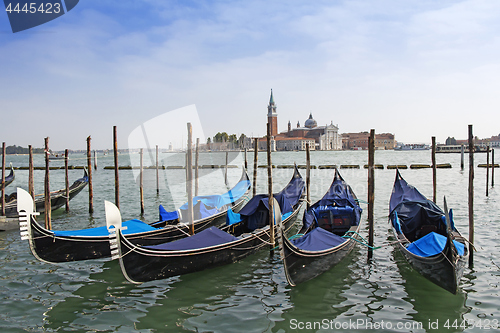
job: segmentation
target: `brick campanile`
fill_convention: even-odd
[[[278,134],[277,116],[276,109],[277,107],[275,102],[274,101],[272,89],[271,90],[271,94],[269,103],[268,108],[268,123],[271,123],[271,136],[274,136]]]

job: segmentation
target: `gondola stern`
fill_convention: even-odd
[[[122,219],[120,211],[116,205],[108,201],[105,201],[105,210],[107,229],[109,233],[109,242],[111,254],[111,260],[120,259],[121,257],[119,244],[120,242],[120,231],[127,228],[122,226]]]
[[[34,200],[28,192],[21,188],[17,188],[17,209],[19,217],[19,221],[20,231],[21,240],[30,240],[32,236],[31,225],[31,221],[33,217],[40,214],[35,211]]]

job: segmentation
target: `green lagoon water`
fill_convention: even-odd
[[[499,250],[500,210],[499,179],[496,187],[491,188],[489,197],[485,196],[485,169],[475,168],[475,260],[473,268],[466,269],[459,294],[453,295],[436,286],[412,270],[394,246],[388,245],[376,250],[372,262],[367,262],[367,249],[359,245],[339,266],[313,280],[293,288],[287,285],[282,265],[277,253],[273,256],[264,250],[237,263],[183,276],[136,285],[126,281],[117,262],[104,259],[54,265],[37,261],[30,252],[27,241],[21,241],[18,230],[0,232],[0,331],[8,332],[283,332],[500,332],[500,257]],[[65,230],[104,226],[104,200],[114,201],[114,170],[103,170],[104,165],[113,165],[113,155],[98,155],[98,169],[93,171],[94,195],[94,215],[88,215],[88,193],[86,189],[71,201],[69,214],[62,209],[53,213],[53,228]],[[454,212],[455,224],[464,236],[468,237],[468,170],[460,171],[460,154],[437,154],[437,163],[452,163],[453,169],[438,169],[438,203],[441,207],[444,194]],[[184,170],[161,170],[160,195],[156,194],[155,170],[145,170],[145,196],[146,214],[141,218],[149,223],[157,219],[159,203],[169,209],[177,207],[185,201]],[[357,164],[362,168],[340,170],[344,178],[353,188],[359,199],[366,200],[367,190],[366,151],[317,152],[311,152],[312,165]],[[375,245],[383,245],[394,241],[389,232],[388,205],[396,170],[375,170]],[[123,219],[139,218],[140,209],[137,171],[120,170],[120,205]],[[430,151],[403,152],[376,151],[375,162],[379,164],[430,164]],[[203,169],[201,173],[200,195],[226,192],[221,169]],[[401,170],[404,178],[428,197],[432,196],[432,169]],[[313,201],[319,199],[330,185],[334,172],[328,169],[312,169],[311,174],[311,195]],[[273,152],[273,164],[305,164],[305,152]],[[287,183],[292,174],[293,169],[274,169],[274,189],[279,190]],[[27,189],[28,171],[17,169],[15,182],[7,188],[7,194],[19,187]],[[225,153],[202,153],[200,164],[224,164]],[[161,153],[162,165],[183,165],[183,154]],[[64,188],[64,170],[54,170],[50,174],[52,190]],[[258,168],[258,194],[267,192],[267,169]],[[138,165],[138,154],[120,154],[120,165]],[[16,166],[28,166],[28,156],[9,156],[6,160]],[[233,184],[240,178],[240,169],[230,168],[228,172],[229,184]],[[42,193],[43,171],[35,171],[36,193]],[[72,165],[86,165],[85,156],[75,154],[70,157]],[[367,206],[363,204],[362,235],[367,236]],[[70,182],[81,176],[83,170],[70,170]],[[235,155],[230,164],[241,166],[243,154]],[[486,162],[486,154],[476,154],[475,165]],[[36,155],[34,165],[43,166],[42,155]],[[253,153],[249,153],[249,175],[252,175]],[[259,164],[266,164],[266,153],[259,153]],[[53,161],[52,166],[64,165],[62,161]]]

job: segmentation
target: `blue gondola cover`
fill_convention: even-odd
[[[341,244],[347,240],[339,236],[323,229],[318,227],[313,230],[302,237],[291,240],[292,244],[299,248],[303,250],[312,251],[320,251],[329,249],[337,246]]]
[[[414,242],[409,244],[407,248],[408,251],[416,255],[424,257],[429,257],[438,254],[443,251],[446,245],[447,239],[446,237],[435,232],[431,232]],[[464,256],[464,244],[456,241],[453,241],[459,255]]]
[[[227,218],[227,223],[230,224],[235,223],[247,218],[247,226],[251,231],[262,227],[268,224],[269,199],[267,194],[255,195],[240,211],[238,215],[233,214],[229,214]],[[272,194],[279,204],[283,220],[293,212],[293,208],[299,201],[303,193],[305,185],[304,181],[298,172],[296,172],[291,180],[283,190],[278,193]]]
[[[55,236],[63,236],[67,237],[74,236],[108,236],[109,234],[106,225],[101,227],[84,229],[80,230],[57,231],[53,231]],[[127,228],[122,230],[123,235],[129,234],[149,231],[157,229],[137,219],[122,222],[122,226]]]
[[[165,209],[160,203],[159,208],[159,221],[170,221],[175,220],[180,218],[179,213],[178,211],[169,212],[165,210]]]
[[[321,199],[304,212],[303,223],[303,228],[310,228],[313,224],[317,224],[317,220],[320,213],[326,210],[331,211],[332,215],[343,216],[349,216],[353,224],[351,225],[358,225],[362,211],[356,201],[356,198],[350,186],[344,181],[340,175],[336,173],[336,175],[329,189],[322,199]]]
[[[228,205],[233,203],[242,197],[246,192],[251,185],[250,181],[246,179],[239,182],[229,191],[221,195],[197,196],[193,197],[194,217],[196,220],[211,216],[219,212],[223,206]],[[188,203],[184,203],[178,210],[185,211],[182,215],[187,217]],[[176,213],[175,211],[166,213],[172,214]],[[166,215],[167,217],[171,215]]]
[[[175,241],[152,246],[144,246],[144,248],[159,250],[169,250],[173,251],[180,250],[186,250],[202,248],[228,243],[232,241],[237,240],[237,238],[215,227],[211,227],[192,236]]]

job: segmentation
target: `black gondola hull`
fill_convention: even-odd
[[[66,201],[66,189],[62,190],[56,191],[50,194],[51,206],[52,211],[57,209],[65,205]],[[88,183],[88,177],[84,177],[79,179],[78,179],[73,183],[69,189],[69,198],[70,200],[83,190]],[[14,199],[6,204],[6,217],[18,217],[17,204],[17,199]],[[43,195],[37,195],[35,199],[36,211],[41,213],[45,212],[45,200]]]
[[[34,256],[43,261],[53,263],[57,263],[101,258],[110,256],[109,236],[55,236],[53,232],[44,228],[33,219],[31,220],[31,230],[30,247]],[[133,234],[126,237],[135,245],[142,246],[153,245],[173,241],[187,236],[189,231],[189,225],[177,226],[172,225],[167,227],[141,233]],[[210,217],[200,220],[194,222],[195,232],[201,231],[211,226],[218,226],[225,223],[226,210]],[[244,203],[244,197],[234,204],[233,209],[238,209]]]
[[[458,293],[458,287],[461,279],[464,273],[465,267],[468,260],[468,250],[466,245],[464,249],[465,252],[463,256],[456,256],[450,246],[447,244],[443,252],[433,256],[427,257],[418,256],[410,252],[404,245],[404,236],[397,234],[396,230],[392,227],[393,234],[401,241],[397,243],[400,251],[409,264],[420,274],[435,284],[454,294]]]
[[[295,286],[299,284],[310,280],[333,268],[335,266],[351,252],[355,245],[356,240],[352,239],[348,239],[343,243],[333,248],[323,251],[305,251],[298,248],[291,243],[286,237],[286,233],[282,232],[283,251],[282,254],[285,273],[288,282],[291,286]],[[351,228],[350,231],[359,232],[359,225]],[[353,235],[353,238],[358,237]]]
[[[124,275],[130,282],[139,283],[171,277],[195,272],[218,266],[229,264],[242,259],[256,252],[269,244],[270,239],[269,234],[269,226],[258,230],[239,240],[224,244],[207,248],[182,251],[155,251],[133,246],[128,240],[128,237],[119,234],[120,264]],[[283,223],[286,229],[290,228],[296,219],[301,203],[294,211]]]

